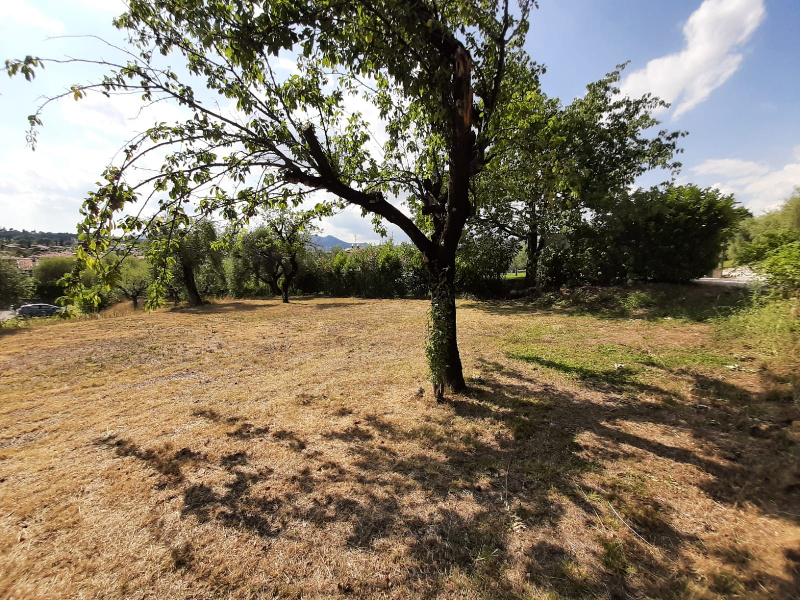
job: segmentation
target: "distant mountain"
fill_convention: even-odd
[[[330,235],[323,236],[311,235],[311,243],[314,247],[324,251],[329,251],[338,246],[344,249],[350,248],[352,244]]]

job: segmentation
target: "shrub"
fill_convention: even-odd
[[[800,241],[786,244],[770,252],[765,259],[757,265],[758,270],[766,276],[768,283],[775,287],[777,291],[785,295],[800,294]]]

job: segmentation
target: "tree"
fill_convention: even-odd
[[[541,284],[540,261],[548,244],[563,244],[564,239],[576,231],[587,211],[604,211],[629,188],[638,176],[651,169],[664,168],[674,172],[680,165],[673,160],[682,132],[648,132],[659,123],[651,113],[666,104],[650,95],[634,99],[620,96],[617,85],[625,65],[621,65],[604,78],[587,86],[587,93],[565,108],[559,101],[548,98],[540,91],[537,68],[519,66],[514,72],[518,82],[514,100],[502,106],[509,120],[520,124],[512,136],[502,136],[494,151],[500,156],[479,177],[477,189],[484,198],[479,215],[481,220],[524,243],[527,255],[526,284],[530,286]],[[559,280],[558,273],[549,275]]]
[[[114,231],[140,234],[159,224],[176,232],[193,220],[187,205],[191,198],[200,195],[195,214],[207,216],[219,212],[233,222],[254,217],[260,208],[284,205],[311,197],[360,207],[380,228],[382,219],[397,225],[421,252],[431,277],[430,334],[427,353],[436,396],[440,399],[446,385],[457,391],[465,387],[457,343],[454,281],[456,251],[465,223],[474,210],[469,193],[470,181],[488,161],[500,105],[510,96],[505,71],[511,54],[521,54],[531,0],[522,0],[515,16],[507,1],[386,0],[351,2],[324,0],[260,2],[251,1],[129,0],[128,11],[114,22],[128,32],[133,59],[110,65],[112,71],[97,85],[76,85],[64,94],[78,99],[94,89],[107,94],[138,92],[146,102],[170,100],[184,107],[192,116],[178,125],[157,124],[128,145],[120,162],[104,172],[105,182],[85,200],[79,258],[92,264],[111,248]],[[360,113],[346,114],[346,98],[356,94],[378,108],[389,138],[378,157],[370,151],[370,130]],[[156,217],[116,217],[121,208],[143,196],[160,199]],[[137,177],[137,164],[154,151],[169,153],[158,173]],[[8,73],[31,77],[43,59],[30,57],[7,62]],[[236,106],[236,115],[203,101],[203,88],[220,94]],[[413,220],[389,200],[402,194],[422,213]],[[298,74],[281,79],[275,66],[280,58],[296,59]],[[182,60],[182,72],[162,66],[161,56]],[[33,144],[41,116],[31,115]],[[159,276],[153,291],[164,292],[163,277]]]
[[[48,302],[54,302],[60,297],[64,296],[64,287],[61,283],[61,279],[75,268],[77,262],[75,258],[65,257],[56,257],[58,258],[41,259],[33,270],[33,277],[36,281],[36,294],[39,299]]]
[[[744,222],[738,231],[735,240],[731,243],[733,256],[738,264],[751,265],[763,260],[773,251],[787,244],[800,240],[800,188],[777,209],[755,218],[751,218]]]
[[[769,284],[773,286],[781,293],[787,296],[800,294],[800,241],[796,241],[781,246],[768,253],[764,260],[756,265],[757,269],[765,275]]]
[[[147,294],[150,285],[152,280],[152,268],[146,259],[130,258],[119,263],[119,278],[117,282],[116,287],[127,299],[132,301],[134,310],[138,309],[139,299]]]
[[[33,280],[28,276],[17,268],[14,260],[0,260],[0,308],[7,308],[13,305],[17,305],[30,296],[34,288]]]
[[[208,219],[200,219],[185,227],[176,227],[174,223],[160,222],[151,229],[153,234],[148,251],[155,267],[155,280],[151,285],[151,292],[156,285],[169,285],[173,294],[181,290],[185,293],[189,306],[196,307],[204,304],[204,295],[224,289],[224,278],[221,252],[216,248],[217,234],[213,225]],[[156,287],[156,295],[162,292]]]
[[[233,252],[242,263],[236,270],[252,273],[255,278],[268,286],[273,294],[281,296],[284,303],[289,303],[289,291],[300,269],[299,257],[304,252],[313,228],[310,221],[316,217],[315,212],[282,210],[273,210],[268,212],[262,225],[253,231],[245,233],[241,236]]]
[[[488,227],[477,225],[471,225],[464,231],[457,255],[457,284],[459,290],[482,296],[493,296],[499,292],[503,276],[508,269],[517,252],[519,244],[516,240],[505,235],[500,234]]]

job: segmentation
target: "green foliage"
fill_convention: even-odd
[[[148,258],[153,266],[153,280],[149,287],[150,295],[147,305],[158,306],[164,295],[169,294],[175,299],[186,299],[192,307],[201,304],[205,296],[225,293],[226,287],[222,262],[223,257],[217,242],[217,233],[210,220],[202,219],[178,228],[168,221],[159,221],[153,225],[153,232],[149,239]],[[111,283],[116,284],[116,278]]]
[[[134,308],[138,308],[138,303],[139,299],[147,294],[152,280],[152,268],[147,260],[137,258],[129,257],[120,264],[119,278],[117,282],[116,287],[125,297],[133,302]]]
[[[508,269],[517,250],[518,244],[516,240],[507,236],[499,235],[488,228],[468,228],[462,236],[456,258],[456,288],[459,293],[468,293],[481,296],[495,296],[502,290],[503,275]]]
[[[718,264],[722,250],[733,235],[738,224],[748,213],[736,204],[732,196],[723,194],[714,188],[703,189],[688,185],[639,190],[617,201],[613,208],[596,214],[593,220],[582,224],[572,242],[557,257],[562,262],[551,268],[569,282],[613,283],[631,281],[684,282],[707,274]]]
[[[757,236],[757,240],[746,243],[737,248],[734,258],[738,265],[753,265],[765,259],[769,254],[785,245],[800,241],[800,229],[793,230],[768,231]]]
[[[390,242],[379,246],[368,246],[361,248],[354,248],[348,251],[340,250],[317,255],[318,273],[317,282],[322,284],[322,292],[337,296],[350,296],[374,298],[391,298],[412,295],[418,296],[427,292],[427,278],[424,285],[419,282],[424,278],[419,274],[423,270],[421,253],[407,244],[395,245]]]
[[[779,209],[751,219],[743,223],[741,228],[731,245],[732,254],[737,264],[753,266],[766,258],[769,254],[783,246],[800,240],[800,191],[796,191]]]
[[[5,309],[12,305],[18,305],[24,300],[31,297],[34,289],[34,281],[24,273],[18,270],[14,260],[0,260],[0,308]]]
[[[800,241],[785,244],[772,251],[757,265],[757,269],[765,275],[769,284],[773,286],[781,293],[785,295],[800,295]]]
[[[74,270],[76,263],[76,259],[67,257],[41,259],[33,270],[33,276],[36,281],[36,296],[42,301],[52,303],[64,295],[64,288],[60,282],[63,276]]]
[[[616,198],[623,196],[638,176],[651,169],[662,168],[675,173],[680,165],[674,159],[678,141],[685,133],[652,129],[659,123],[651,114],[665,103],[649,95],[636,99],[619,96],[617,87],[624,64],[602,79],[589,85],[585,95],[564,108],[558,100],[548,98],[540,91],[537,68],[518,68],[512,72],[516,86],[515,101],[503,106],[503,115],[514,135],[502,135],[491,153],[494,158],[479,176],[475,187],[476,203],[480,209],[478,219],[526,245],[527,283],[562,283],[561,265],[567,258],[562,251],[582,235],[580,227],[584,214],[590,211],[603,212],[613,208]],[[540,261],[550,264],[546,270],[540,269]]]
[[[318,215],[313,211],[292,211],[288,209],[278,209],[267,212],[262,225],[252,231],[242,233],[237,236],[227,271],[228,275],[234,279],[228,281],[228,289],[235,295],[251,294],[265,295],[269,292],[275,295],[282,294],[285,301],[288,301],[288,291],[303,268],[310,236],[316,229],[311,223]]]

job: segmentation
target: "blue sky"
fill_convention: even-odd
[[[630,61],[621,89],[634,95],[650,91],[674,103],[670,110],[660,115],[665,127],[689,131],[683,142],[681,181],[720,187],[757,213],[776,207],[800,182],[800,56],[796,46],[796,31],[800,21],[800,3],[796,0],[674,0],[670,2],[639,0],[540,0],[540,10],[534,11],[526,48],[534,59],[548,67],[542,81],[545,92],[567,103],[582,93],[586,84],[600,78],[620,63]],[[52,65],[30,84],[20,78],[0,80],[0,226],[44,230],[74,230],[80,204],[114,153],[133,131],[144,129],[155,120],[176,120],[181,111],[164,105],[152,108],[133,121],[138,111],[135,99],[107,102],[100,98],[77,102],[67,99],[47,107],[36,153],[25,147],[26,116],[32,112],[40,95],[54,93],[74,83],[90,81],[95,73],[82,67]],[[120,38],[109,22],[120,6],[112,0],[18,0],[12,9],[0,13],[0,58],[22,57],[27,54],[53,57],[70,56],[114,55],[94,39],[47,39],[53,36],[93,34],[112,41]],[[369,222],[353,209],[324,223],[325,232],[349,241],[376,239]],[[652,175],[644,184],[656,183]]]

